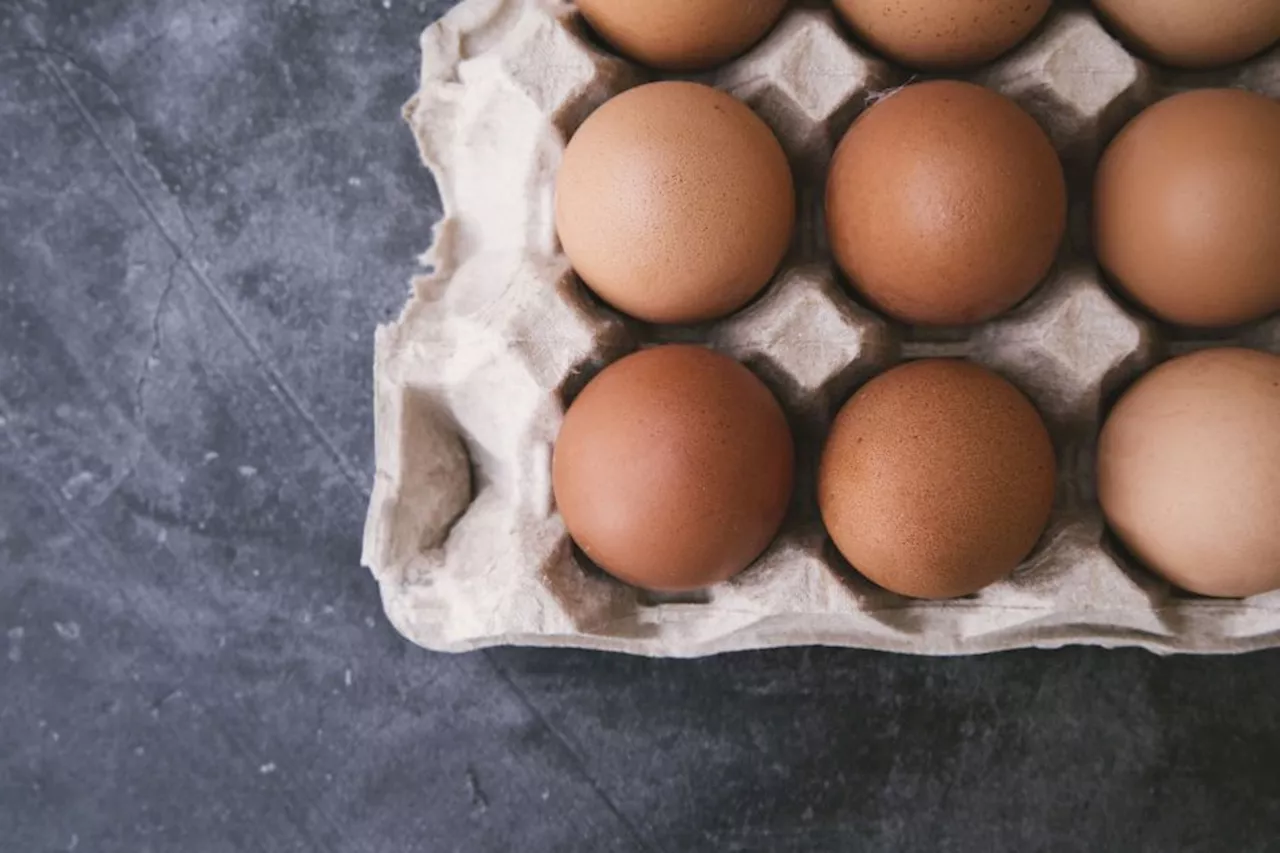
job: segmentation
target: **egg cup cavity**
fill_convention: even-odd
[[[1184,86],[1240,86],[1280,97],[1280,47],[1236,67],[1190,75],[1157,67],[1128,53],[1081,3],[1055,9],[1022,47],[962,77],[1007,94],[1041,122],[1064,161],[1072,204],[1070,235],[1053,271],[1021,305],[983,325],[941,329],[906,328],[859,303],[836,274],[821,219],[825,174],[836,142],[868,103],[917,76],[862,50],[821,3],[796,3],[772,32],[743,56],[699,77],[744,101],[775,131],[796,178],[798,225],[794,244],[770,285],[749,305],[718,322],[658,328],[623,317],[595,300],[569,268],[554,234],[554,182],[566,140],[591,111],[619,91],[663,75],[626,63],[591,41],[571,4],[556,0],[466,0],[424,32],[421,87],[405,115],[439,187],[446,215],[426,256],[434,271],[421,277],[399,320],[379,330],[374,357],[378,474],[366,524],[364,563],[375,571],[389,619],[410,641],[449,652],[500,644],[588,647],[647,655],[689,657],[740,649],[818,643],[926,654],[956,654],[1083,643],[1177,652],[1234,652],[1280,645],[1280,593],[1229,602],[1180,595],[1131,561],[1105,531],[1092,474],[1097,431],[1113,401],[1142,372],[1169,353],[1229,342],[1280,353],[1280,315],[1222,335],[1167,328],[1118,299],[1097,268],[1082,224],[1091,168],[1118,127],[1154,100]],[[664,601],[625,585],[582,563],[556,512],[550,489],[550,456],[565,407],[595,371],[640,346],[671,340],[706,343],[749,365],[781,401],[798,440],[797,497],[777,539],[747,571],[692,598]],[[1053,518],[1035,550],[1013,575],[968,598],[917,602],[875,587],[839,557],[819,522],[811,492],[817,448],[835,410],[865,381],[901,360],[938,355],[970,358],[1008,377],[1036,403],[1050,430],[1058,456],[1059,480]]]
[[[392,582],[403,581],[407,566],[420,554],[437,549],[446,539],[453,524],[472,501],[475,480],[469,455],[455,427],[431,394],[406,387],[390,377],[382,377],[375,392],[375,418],[382,428],[377,431],[377,457],[379,461],[371,503],[370,523],[365,532],[363,563],[375,567],[380,581]]]

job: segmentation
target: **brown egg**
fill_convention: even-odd
[[[859,292],[880,309],[906,322],[920,324],[959,324],[980,322],[1007,310],[1028,295],[1051,268],[1066,225],[1066,187],[1058,155],[1037,123],[1008,98],[974,85],[951,80],[911,85],[873,105],[852,126],[835,152],[825,193],[828,230],[834,257]]]
[[[594,29],[620,52],[646,65],[666,70],[700,70],[719,64],[743,52],[766,34],[785,10],[786,0],[595,0],[578,0],[578,8]]]
[[[1185,92],[1154,104],[1126,126],[1105,151],[1095,177],[1093,232],[1096,250],[1102,266],[1128,294],[1162,320],[1190,326],[1227,326],[1254,320],[1280,309],[1280,104],[1262,96],[1238,90],[1208,89]]]
[[[1048,520],[1054,498],[1056,462],[1050,438],[1037,410],[1015,386],[986,369],[965,361],[936,359],[909,362],[875,378],[856,393],[837,415],[823,451],[819,474],[819,501],[822,517],[836,546],[858,572],[891,591],[918,598],[945,598],[969,594],[1009,574],[1030,553]]]
[[[1211,349],[1164,362],[1142,378],[1118,402],[1106,422],[1099,438],[1097,466],[1099,500],[1113,530],[1141,563],[1179,587],[1208,596],[1242,597],[1280,589],[1280,356],[1244,349]]]
[[[726,356],[698,346],[673,345],[640,351],[612,364],[591,381],[568,409],[556,444],[553,461],[553,485],[556,502],[572,537],[595,563],[623,581],[654,590],[688,590],[725,581],[748,566],[773,539],[785,515],[793,485],[794,450],[789,426],[781,407],[763,383],[745,367]]]
[[[1129,46],[1155,60],[1170,65],[1191,68],[1213,67],[1239,61],[1260,52],[1280,38],[1280,3],[1275,0],[1095,0],[1095,5],[1104,20],[1114,28]]]
[[[670,81],[644,85],[612,98],[589,117],[569,142],[557,180],[556,221],[563,247],[579,275],[605,302],[640,319],[660,323],[696,322],[723,316],[746,304],[768,283],[789,247],[795,216],[794,188],[787,158],[768,126],[743,104],[727,94],[700,84]]]
[[[1023,40],[1051,8],[1051,0],[835,0],[835,6],[857,36],[888,58],[909,66],[928,69],[952,69],[984,63],[1001,55]]]

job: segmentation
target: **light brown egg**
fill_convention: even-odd
[[[927,69],[953,69],[980,64],[994,59],[1019,43],[1031,32],[1052,6],[1051,0],[835,0],[835,7],[859,38],[890,59],[909,66]]]
[[[1162,320],[1189,326],[1229,326],[1259,318],[1280,309],[1280,104],[1260,95],[1238,90],[1206,89],[1182,93],[1156,103],[1128,124],[1105,151],[1095,177],[1093,232],[1096,250],[1102,266],[1129,295]]]
[[[558,175],[556,193],[556,221],[561,242],[578,275],[605,301],[633,317],[657,323],[697,322],[723,316],[746,304],[768,283],[789,247],[795,216],[795,194],[788,160],[769,127],[743,103],[720,91],[699,84],[673,81],[644,85],[616,96],[593,113],[571,138]]]
[[[857,571],[888,590],[919,598],[945,598],[969,594],[1007,575],[1029,554],[1047,523],[1054,498],[1056,462],[1050,437],[1036,409],[1020,391],[998,375],[966,361],[937,359],[910,362],[884,373],[862,387],[838,413],[823,451],[819,474],[819,502],[822,518],[836,546]]]
[[[1280,356],[1243,349],[1204,350],[1163,363],[1139,380],[1119,401],[1105,423],[1099,439],[1097,466],[1099,499],[1111,528],[1141,563],[1179,587],[1208,596],[1244,597],[1280,588]]]
[[[1280,39],[1280,3],[1275,0],[1094,0],[1095,5],[1104,20],[1115,29],[1128,46],[1150,58],[1169,65],[1191,68],[1213,67],[1243,60],[1263,50]]]
[[[621,53],[646,65],[667,70],[700,70],[719,64],[743,52],[766,34],[785,10],[786,0],[604,0],[578,0],[578,8],[594,29]]]
[[[793,488],[794,447],[785,414],[770,391],[750,370],[726,356],[698,346],[672,345],[640,351],[608,366],[588,384],[566,412],[553,457],[553,485],[556,502],[571,536],[595,563],[621,580],[653,590],[689,590],[724,581],[747,567],[769,544],[783,521]]]
[[[1023,300],[1050,269],[1066,226],[1066,189],[1062,169],[1055,150],[1036,121],[1005,97],[969,83],[936,81],[908,86],[873,105],[853,124],[835,152],[826,189],[827,224],[833,254],[855,288],[876,307],[905,322],[936,325],[973,323],[989,319]]]

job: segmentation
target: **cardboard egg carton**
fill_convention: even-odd
[[[954,654],[1078,643],[1192,652],[1236,652],[1280,644],[1280,592],[1239,601],[1207,600],[1180,593],[1128,561],[1108,538],[1093,491],[1095,435],[1110,403],[1128,383],[1167,353],[1228,341],[1280,352],[1280,317],[1213,340],[1166,329],[1131,309],[1108,288],[1088,250],[1087,209],[1091,168],[1105,143],[1125,121],[1173,87],[1235,84],[1280,96],[1280,51],[1219,74],[1171,74],[1133,57],[1081,6],[1055,10],[1024,46],[968,78],[1007,94],[1037,118],[1060,150],[1072,192],[1071,226],[1055,270],[1024,304],[991,322],[966,329],[915,329],[891,323],[859,303],[834,270],[822,222],[823,177],[834,146],[861,109],[914,77],[857,46],[822,4],[798,5],[749,54],[699,78],[744,100],[772,127],[792,160],[801,220],[789,257],[761,298],[723,321],[694,327],[652,327],[620,316],[597,301],[574,275],[556,240],[553,217],[554,178],[567,140],[588,114],[613,94],[657,76],[610,54],[585,29],[571,5],[547,0],[467,0],[423,33],[421,88],[404,111],[441,191],[445,212],[403,315],[377,333],[375,364],[378,469],[364,540],[364,562],[375,572],[390,621],[411,641],[433,649],[457,651],[497,644],[571,646],[680,657],[759,647],[822,643],[926,654]],[[549,464],[564,406],[600,367],[638,347],[671,340],[702,341],[744,361],[771,387],[789,413],[798,444],[798,483],[788,520],[771,548],[740,577],[693,595],[660,597],[616,582],[577,555],[553,504]],[[959,355],[984,363],[1014,381],[1036,402],[1054,437],[1061,472],[1054,517],[1034,553],[1011,577],[973,596],[949,601],[913,601],[875,587],[842,561],[823,531],[813,496],[814,469],[830,417],[860,383],[901,359]]]

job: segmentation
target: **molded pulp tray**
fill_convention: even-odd
[[[1056,268],[1027,301],[996,321],[970,328],[917,330],[887,321],[858,303],[834,271],[822,224],[823,177],[834,145],[865,105],[915,78],[856,45],[823,4],[796,4],[759,46],[718,70],[697,77],[744,100],[774,129],[793,163],[801,219],[790,254],[769,288],[752,305],[722,321],[697,327],[655,328],[624,318],[599,303],[574,276],[556,240],[553,218],[554,178],[566,141],[589,113],[613,94],[658,76],[610,55],[586,30],[570,4],[546,0],[467,0],[423,33],[421,88],[404,111],[443,196],[445,215],[400,320],[379,330],[376,342],[377,477],[366,526],[363,561],[376,573],[388,617],[408,639],[432,649],[458,651],[497,644],[573,646],[682,658],[740,649],[806,644],[851,646],[924,654],[957,654],[1077,643],[1205,653],[1237,652],[1280,645],[1280,592],[1238,601],[1201,599],[1176,591],[1129,561],[1108,538],[1094,494],[1092,467],[1098,425],[1119,392],[1159,359],[1194,348],[1232,342],[1280,353],[1280,317],[1215,338],[1162,327],[1118,299],[1101,277],[1088,248],[1088,200],[1091,171],[1105,142],[1142,107],[1178,88],[1230,85],[1280,96],[1280,49],[1226,71],[1192,74],[1158,69],[1127,53],[1083,5],[1061,4],[1020,49],[965,77],[1013,97],[1046,128],[1062,156],[1072,194],[1069,231]],[[601,366],[640,346],[671,340],[703,341],[744,361],[770,386],[788,411],[798,442],[798,487],[787,523],[771,548],[741,576],[693,596],[661,598],[614,581],[577,555],[553,506],[548,463],[565,404]],[[825,535],[811,494],[818,449],[833,413],[861,382],[900,360],[926,356],[964,356],[994,368],[1030,394],[1049,424],[1059,457],[1060,479],[1054,516],[1037,549],[1013,576],[973,596],[951,601],[907,600],[870,584],[844,563]]]

